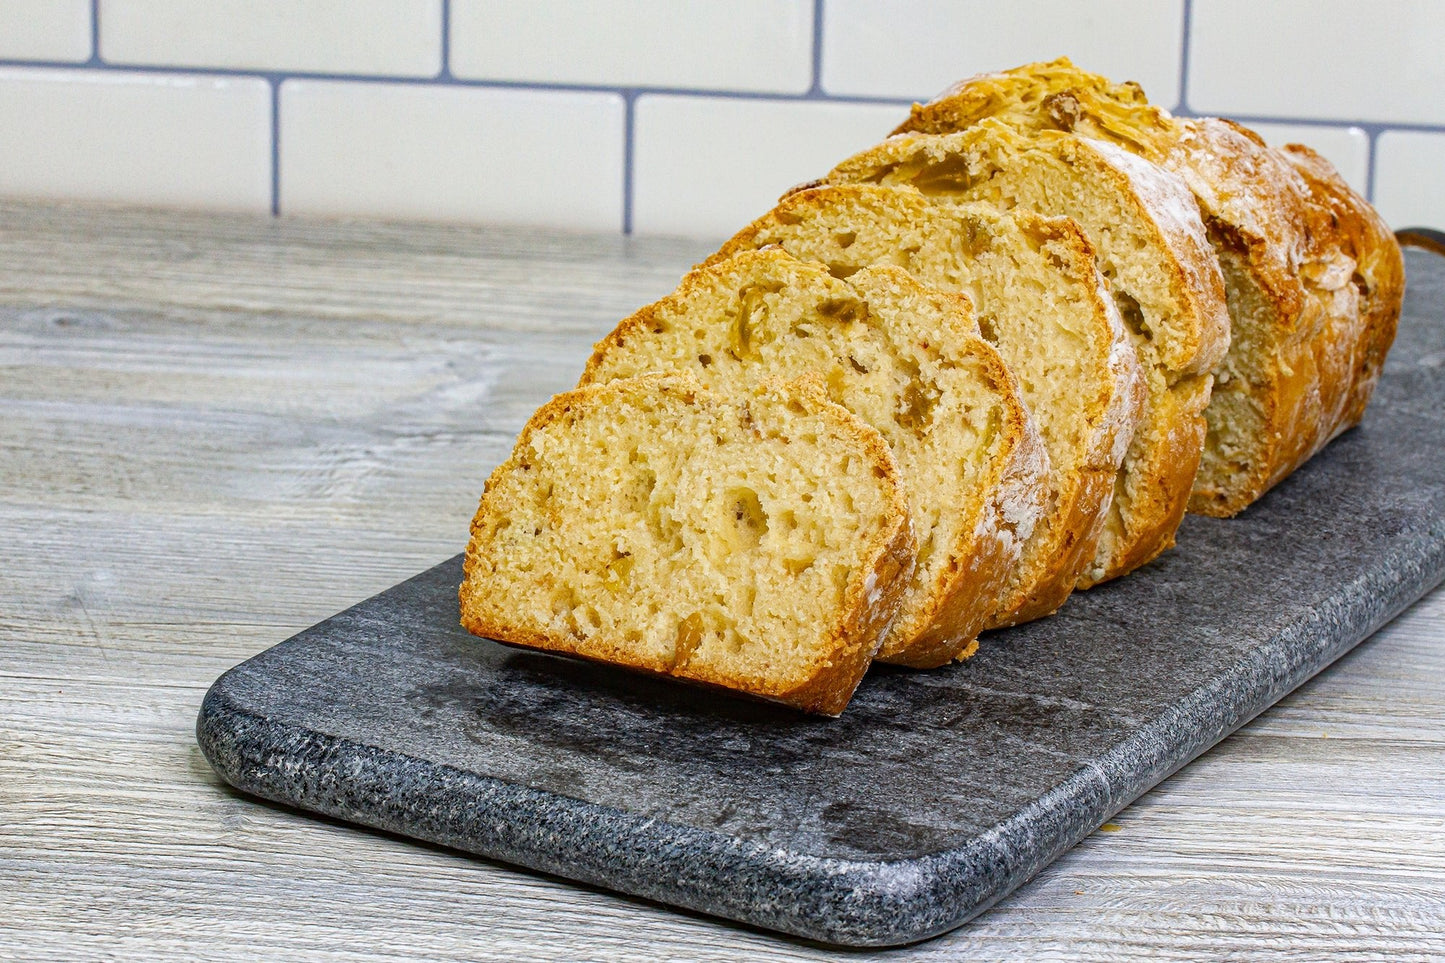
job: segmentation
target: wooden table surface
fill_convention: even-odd
[[[1445,959],[1445,591],[1438,590],[1338,663],[1138,802],[987,914],[952,934],[900,951],[844,954],[256,802],[228,789],[210,772],[193,739],[201,695],[222,670],[461,549],[483,478],[537,404],[572,384],[592,343],[635,306],[666,293],[707,244],[448,227],[305,222],[0,204],[0,855],[0,959],[584,960]]]

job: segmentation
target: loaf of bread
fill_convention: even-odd
[[[1231,349],[1217,370],[1212,402],[1206,411],[1208,437],[1189,510],[1226,517],[1242,510],[1360,416],[1393,333],[1401,294],[1398,248],[1368,208],[1318,156],[1303,160],[1272,149],[1245,127],[1215,118],[1181,119],[1149,104],[1138,84],[1113,84],[1062,59],[965,80],[929,104],[917,105],[897,132],[945,133],[964,130],[991,116],[1020,130],[1066,130],[1113,143],[1181,177],[1195,193],[1224,276],[1232,327]],[[1370,276],[1356,269],[1360,261],[1375,265]],[[1353,222],[1340,230],[1338,214]]]
[[[775,208],[725,243],[709,264],[753,248],[776,245],[798,257],[819,261],[841,278],[878,263],[903,268],[929,286],[968,293],[974,300],[981,330],[1015,374],[1048,449],[1050,468],[1045,512],[1011,578],[1004,602],[990,620],[990,627],[1006,626],[1054,612],[1093,560],[1115,490],[1115,480],[1137,422],[1143,388],[1135,352],[1095,264],[1095,251],[1075,222],[1019,210],[1005,214],[988,206],[936,202],[915,189],[857,185],[809,188],[786,195]]]
[[[918,547],[916,566],[898,613],[875,658],[927,668],[973,654],[976,637],[1000,607],[1002,593],[1043,508],[1048,459],[1013,378],[994,349],[978,337],[971,304],[965,296],[934,291],[897,268],[871,266],[839,280],[818,263],[804,263],[774,248],[743,253],[690,272],[674,293],[627,318],[597,346],[582,378],[582,385],[659,371],[687,370],[710,390],[745,395],[763,382],[817,377],[830,397],[879,431],[891,448],[906,492]]]
[[[1149,104],[1137,84],[1116,84],[1059,60],[971,78],[913,112],[892,136],[784,197],[685,277],[674,293],[634,313],[598,344],[578,387],[539,409],[487,484],[468,544],[460,607],[467,629],[502,641],[694,681],[826,714],[841,713],[873,657],[925,669],[973,653],[978,632],[1052,614],[1071,592],[1129,572],[1169,547],[1184,509],[1222,517],[1238,513],[1363,414],[1393,338],[1405,282],[1399,247],[1385,223],[1321,156],[1299,145],[1274,150],[1248,128],[1217,118],[1179,119]]]
[[[1187,504],[1205,441],[1204,409],[1210,399],[1211,371],[1223,358],[1229,342],[1229,322],[1222,279],[1192,194],[1181,180],[1111,145],[1059,132],[1021,134],[991,118],[963,132],[948,134],[899,134],[840,163],[825,179],[827,183],[867,183],[914,187],[934,198],[984,202],[1003,210],[1025,207],[1043,214],[1073,217],[1089,237],[1143,367],[1148,393],[1123,469],[1117,476],[1112,506],[1093,563],[1080,574],[1081,588],[1118,576],[1151,560],[1170,545]]]
[[[603,383],[559,395],[537,412],[522,431],[512,455],[491,474],[472,526],[460,596],[462,622],[471,632],[512,644],[579,656],[748,693],[818,713],[837,715],[847,704],[897,608],[913,564],[913,543],[904,495],[890,450],[879,434],[811,385],[769,385],[750,396],[726,397],[708,392],[686,375],[655,375]]]

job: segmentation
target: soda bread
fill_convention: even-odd
[[[906,491],[918,546],[916,566],[897,615],[875,658],[916,667],[932,667],[973,653],[976,636],[1000,606],[1000,596],[1043,507],[1048,459],[1012,376],[992,347],[979,338],[968,298],[927,289],[904,271],[882,266],[864,268],[841,281],[819,264],[802,262],[775,248],[746,252],[689,273],[673,294],[634,313],[597,345],[581,379],[582,385],[658,371],[687,370],[710,390],[745,394],[762,382],[817,376],[831,398],[877,429],[890,446]]]
[[[841,712],[873,657],[924,668],[972,653],[978,631],[1049,615],[1075,589],[1126,573],[1170,546],[1183,509],[1224,517],[1237,513],[1362,416],[1393,338],[1405,282],[1399,245],[1380,217],[1317,153],[1295,145],[1273,150],[1248,128],[1217,118],[1179,119],[1149,104],[1137,84],[1115,84],[1059,60],[971,78],[913,112],[890,139],[839,164],[825,179],[791,192],[683,279],[675,293],[634,313],[598,344],[578,387],[539,409],[487,484],[468,542],[461,606],[464,625],[479,635],[729,689],[828,715]]]
[[[1112,508],[1093,564],[1081,575],[1081,588],[1120,575],[1152,559],[1169,546],[1187,505],[1205,439],[1204,409],[1210,399],[1211,371],[1223,358],[1229,342],[1229,319],[1220,271],[1189,188],[1176,177],[1109,144],[1054,131],[1024,135],[991,118],[963,132],[948,134],[899,134],[842,162],[824,179],[829,183],[868,183],[914,187],[933,198],[985,202],[1003,210],[1021,207],[1076,219],[1095,246],[1099,264],[1132,337],[1149,391],[1123,470],[1117,476]]]
[[[847,704],[896,610],[912,567],[913,543],[905,499],[892,456],[879,434],[811,386],[765,386],[752,396],[727,398],[705,391],[690,377],[657,375],[603,383],[559,395],[537,412],[523,430],[511,457],[491,474],[472,526],[460,595],[462,623],[473,633],[521,646],[560,652],[749,693],[814,712],[835,715]]]
[[[1132,345],[1095,265],[1095,252],[1075,222],[1020,210],[1004,214],[988,206],[935,202],[915,189],[844,185],[805,189],[785,196],[775,208],[727,242],[708,263],[712,264],[747,250],[776,244],[797,257],[823,262],[835,276],[846,278],[873,264],[900,266],[930,287],[968,293],[975,304],[983,337],[993,343],[1015,376],[1047,446],[1050,463],[1046,510],[1011,578],[1004,602],[989,622],[993,628],[1053,613],[1095,557],[1125,451],[1134,432],[1142,396],[1142,382]]]
[[[1374,229],[1368,208],[1319,157],[1301,159],[1272,149],[1246,128],[1217,118],[1180,119],[1149,103],[1136,83],[1114,84],[1063,59],[965,80],[929,104],[916,105],[899,131],[942,133],[963,130],[991,116],[1021,130],[1066,130],[1107,141],[1182,177],[1196,196],[1225,279],[1233,332],[1231,349],[1218,370],[1213,398],[1205,416],[1210,430],[1189,510],[1217,516],[1232,516],[1252,502],[1358,416],[1372,389],[1374,367],[1392,338],[1401,291],[1392,281],[1399,252],[1391,235]],[[1372,274],[1357,269],[1359,260],[1373,263]],[[1338,364],[1341,346],[1354,363]]]

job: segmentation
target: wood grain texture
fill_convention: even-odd
[[[827,960],[839,953],[258,803],[221,786],[196,749],[192,727],[202,693],[219,672],[299,630],[460,550],[484,478],[536,404],[574,382],[592,342],[633,308],[666,292],[707,247],[692,243],[441,227],[257,220],[216,216],[5,205],[0,207],[0,700],[0,959],[588,960]],[[1320,676],[1138,802],[997,907],[960,931],[914,947],[848,959],[1312,960],[1445,959],[1445,592],[1437,591]]]

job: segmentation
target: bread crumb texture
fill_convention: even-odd
[[[993,344],[1014,376],[1044,440],[1050,462],[1043,512],[990,625],[1005,625],[1051,613],[1065,600],[1083,570],[1093,561],[1115,493],[1115,481],[1128,439],[1133,436],[1141,405],[1139,366],[1095,263],[1095,251],[1075,222],[1022,209],[1004,213],[983,203],[956,204],[934,199],[911,187],[849,184],[809,188],[792,193],[726,243],[711,263],[749,249],[775,244],[796,256],[821,262],[836,276],[846,277],[879,262],[906,270],[927,286],[966,293],[975,304],[981,336]]]
[[[913,562],[911,526],[893,458],[878,433],[809,387],[768,386],[748,397],[726,398],[706,391],[690,378],[655,376],[614,381],[557,396],[528,422],[511,457],[492,473],[473,525],[461,595],[463,622],[472,632],[516,644],[558,651],[751,693],[832,715],[845,706],[894,614]]]
[[[656,371],[687,370],[713,391],[746,392],[764,381],[812,378],[828,396],[880,432],[898,463],[918,541],[917,563],[900,611],[881,647],[879,659],[911,665],[936,665],[964,654],[1000,604],[999,596],[1039,518],[1048,459],[1014,381],[995,350],[979,337],[967,297],[931,290],[900,269],[872,265],[838,280],[822,264],[801,262],[779,248],[750,251],[691,272],[671,296],[636,313],[597,346],[582,383]]]

